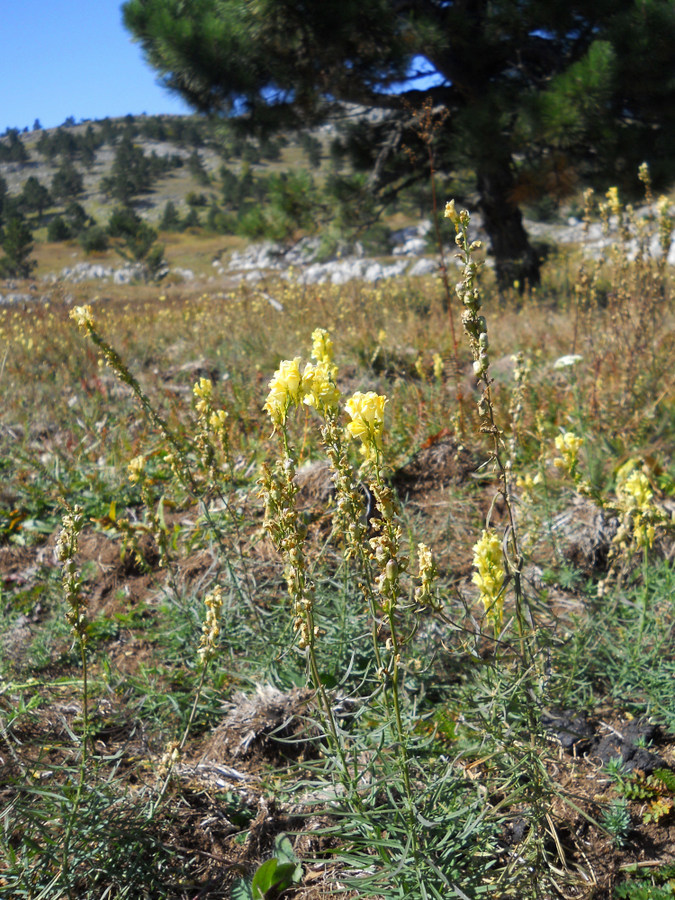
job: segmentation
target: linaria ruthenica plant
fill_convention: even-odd
[[[507,527],[503,542],[503,578],[496,595],[491,597],[482,589],[486,570],[495,568],[493,544],[488,530],[474,549],[474,564],[477,569],[478,583],[489,615],[497,630],[502,620],[503,592],[508,582],[512,582],[521,659],[524,665],[529,665],[535,658],[533,642],[536,637],[523,589],[522,581],[523,557],[520,549],[517,525],[512,495],[510,465],[503,432],[497,422],[491,387],[488,328],[485,316],[481,314],[481,295],[477,279],[481,264],[474,256],[481,247],[480,241],[469,239],[470,216],[466,210],[457,211],[453,199],[446,204],[445,215],[454,227],[459,260],[462,267],[462,278],[455,289],[463,307],[462,322],[473,360],[473,370],[481,392],[477,405],[481,431],[490,437],[491,445],[491,459],[497,474],[499,489],[507,515]],[[489,563],[486,555],[489,551]]]
[[[425,851],[409,752],[413,739],[403,707],[401,686],[405,664],[403,658],[407,638],[400,627],[404,611],[427,616],[437,604],[434,585],[436,573],[430,549],[424,543],[418,546],[419,571],[411,605],[403,579],[407,578],[408,560],[402,550],[402,531],[397,512],[397,502],[385,474],[385,411],[388,398],[373,391],[354,393],[343,405],[348,418],[345,430],[340,425],[340,394],[337,384],[338,371],[332,356],[332,342],[324,329],[316,329],[312,336],[312,354],[316,361],[302,367],[300,358],[282,361],[269,384],[269,392],[264,407],[279,438],[280,455],[273,467],[264,466],[260,483],[266,509],[264,526],[283,558],[297,651],[305,657],[309,681],[317,692],[326,740],[334,753],[346,801],[362,819],[374,838],[381,840],[381,829],[362,794],[370,779],[383,779],[386,768],[384,749],[389,742],[396,748],[396,758],[404,795],[397,803],[397,813],[410,841],[411,864],[420,877]],[[345,559],[354,563],[370,621],[375,679],[369,696],[371,714],[383,720],[376,730],[378,738],[359,761],[354,745],[338,722],[320,674],[322,624],[316,613],[315,590],[306,553],[306,530],[296,506],[296,453],[290,438],[290,415],[304,404],[317,412],[321,439],[331,465],[335,496],[335,527],[341,535]],[[374,500],[374,513],[367,522],[356,477],[349,462],[345,438],[356,441],[363,460],[359,476]]]

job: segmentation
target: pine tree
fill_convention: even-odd
[[[48,207],[51,202],[51,197],[49,191],[45,186],[41,184],[35,176],[29,176],[23,186],[19,201],[22,207],[27,210],[37,212],[41,221],[44,210]]]
[[[520,175],[529,168],[557,164],[561,155],[589,171],[631,171],[647,156],[653,172],[672,170],[675,141],[675,4],[670,0],[382,0],[254,0],[198,0],[128,0],[123,6],[124,21],[169,89],[178,92],[199,111],[235,112],[260,130],[320,123],[344,102],[384,111],[380,119],[365,121],[370,136],[366,144],[373,168],[371,185],[391,189],[411,181],[410,165],[402,147],[424,150],[418,113],[429,98],[438,163],[448,169],[461,163],[474,169],[484,222],[491,239],[501,282],[538,279],[539,263],[529,243],[517,203]],[[412,176],[424,176],[421,162]]]
[[[1,237],[0,244],[5,254],[0,260],[0,274],[4,277],[29,277],[37,263],[29,258],[33,250],[33,242],[32,233],[26,222],[19,215],[12,215],[8,220]]]

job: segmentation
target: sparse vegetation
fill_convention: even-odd
[[[0,896],[19,897],[324,898],[338,891],[353,897],[633,898],[671,896],[675,783],[673,676],[675,359],[672,273],[653,248],[671,246],[671,203],[652,197],[649,171],[641,169],[650,214],[642,218],[622,204],[616,189],[579,198],[581,214],[613,238],[604,258],[591,258],[581,248],[557,248],[544,263],[542,285],[499,290],[461,205],[449,205],[441,227],[463,257],[449,299],[439,277],[335,286],[266,277],[257,285],[110,285],[104,298],[84,284],[57,285],[49,302],[1,306],[0,525]],[[207,202],[190,206],[195,235],[178,233],[187,208],[161,203],[167,243],[209,245],[200,214],[220,233],[255,211],[260,235],[306,233],[335,188],[300,171],[293,178],[231,163],[208,186],[189,186]],[[126,257],[147,260],[157,236],[138,208],[120,206],[91,226],[86,195],[50,220],[110,242]],[[371,207],[359,176],[343,172],[333,212],[348,223],[350,207]],[[146,130],[159,139],[192,133],[171,123],[135,121],[106,127],[110,141]]]

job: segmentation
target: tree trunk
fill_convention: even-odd
[[[540,265],[538,255],[530,244],[528,236],[523,226],[521,212],[512,199],[514,184],[510,158],[501,154],[491,159],[484,159],[477,167],[477,184],[485,229],[489,236],[495,260],[496,276],[500,288],[513,287],[515,282],[522,291],[526,284],[535,285],[540,282]]]

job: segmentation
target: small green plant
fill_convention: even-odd
[[[232,900],[275,900],[281,893],[302,880],[303,869],[293,850],[291,842],[287,835],[281,834],[275,838],[273,856],[258,867],[251,880],[238,879],[233,886],[231,894]]]
[[[601,824],[607,831],[611,835],[615,845],[620,848],[625,845],[631,826],[631,819],[626,800],[625,799],[613,800],[608,807],[604,810],[601,820]]]
[[[671,770],[663,768],[655,769],[650,775],[646,776],[638,772],[631,772],[625,768],[620,759],[616,758],[608,762],[606,770],[612,779],[616,788],[623,797],[628,800],[641,801],[643,805],[642,812],[642,820],[645,824],[658,822],[669,817],[675,807],[675,775]]]
[[[655,868],[649,873],[649,877],[645,877],[642,870],[636,865],[627,866],[627,873],[634,875],[641,874],[640,878],[632,878],[617,886],[614,891],[614,897],[618,900],[673,900],[675,896],[675,867],[671,864]]]

